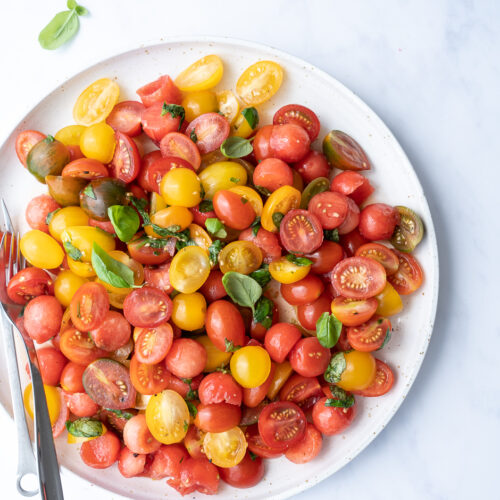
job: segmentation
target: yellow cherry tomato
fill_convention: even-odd
[[[52,425],[57,421],[61,407],[61,398],[58,390],[55,386],[44,385],[44,390],[46,398],[50,421]],[[32,383],[30,383],[25,387],[23,398],[25,408],[30,417],[33,419],[34,415],[34,409],[33,390]]]
[[[188,229],[189,229],[190,238],[196,243],[196,245],[203,249],[208,253],[209,252],[209,248],[213,243],[211,238],[207,232],[202,227],[194,223],[189,225]]]
[[[84,262],[90,262],[92,253],[93,243],[97,243],[104,251],[109,252],[115,249],[115,240],[112,235],[98,228],[90,226],[73,226],[65,229],[61,234],[61,239],[66,249],[71,245],[81,252],[81,256],[80,260]]]
[[[231,357],[230,364],[231,373],[234,378],[242,387],[249,388],[254,388],[263,384],[269,375],[271,368],[271,362],[270,357],[266,350],[259,346],[246,346],[237,350]]]
[[[160,211],[168,207],[165,201],[162,196],[155,192],[152,192],[150,198],[150,214],[151,216]]]
[[[39,230],[31,230],[24,234],[20,241],[20,249],[22,254],[30,264],[36,267],[46,269],[54,269],[58,267],[62,264],[64,257],[64,252],[61,247],[55,239],[46,233]]]
[[[55,135],[55,139],[67,146],[79,146],[80,140],[81,135],[86,128],[85,126],[81,125],[69,125],[59,130]]]
[[[278,229],[273,220],[273,215],[276,213],[280,213],[284,215],[288,212],[293,209],[299,208],[301,199],[301,193],[296,188],[286,185],[279,188],[272,193],[271,194],[265,203],[262,211],[261,224],[263,228],[271,232],[278,232]]]
[[[247,173],[244,167],[238,163],[231,161],[224,161],[220,162],[217,162],[210,165],[200,172],[199,177],[202,183],[205,193],[205,199],[212,199],[216,192],[223,189],[225,190],[238,185],[245,185],[247,181]]]
[[[74,260],[67,256],[67,260],[68,266],[71,271],[78,276],[85,278],[90,278],[96,275],[92,265],[90,262],[78,261]]]
[[[346,366],[337,385],[341,388],[347,391],[362,390],[371,385],[375,377],[376,371],[376,365],[375,358],[368,352],[363,352],[352,350],[352,351],[344,353],[344,355]]]
[[[199,289],[207,279],[210,272],[210,262],[206,251],[198,246],[188,246],[181,249],[174,257],[171,262],[169,273],[170,282],[174,289],[183,293],[193,293]]]
[[[234,467],[242,461],[245,455],[247,447],[247,442],[244,434],[240,427],[236,426],[230,430],[218,433],[206,432],[203,442],[203,449],[208,459],[217,466],[225,468]]]
[[[218,103],[216,95],[213,91],[207,90],[200,90],[202,91],[192,92],[187,94],[182,101],[181,105],[185,110],[185,117],[188,122],[192,121],[200,115],[211,112],[216,112],[218,109]]]
[[[70,444],[80,444],[84,442],[92,440],[103,435],[107,432],[107,429],[105,425],[101,422],[102,427],[102,431],[100,435],[98,436],[91,437],[75,436],[72,434],[68,432],[67,435],[67,443]]]
[[[119,97],[119,87],[117,83],[108,78],[103,78],[94,82],[81,93],[76,102],[73,109],[73,118],[78,125],[90,126],[100,122],[103,122],[110,113],[117,102]]]
[[[151,220],[152,223],[163,228],[170,228],[177,231],[182,231],[190,225],[193,219],[193,215],[187,208],[179,206],[171,206],[158,211],[152,215]],[[151,226],[145,226],[145,232],[150,236],[160,238],[161,236],[156,233]]]
[[[233,192],[239,195],[247,200],[251,205],[255,212],[257,216],[261,216],[263,208],[263,203],[261,198],[257,191],[247,186],[236,186],[229,189],[229,191]]]
[[[215,87],[219,82],[223,75],[223,64],[220,58],[215,55],[208,55],[195,62],[179,74],[175,80],[175,83],[180,90],[184,92],[191,92],[209,89]]]
[[[269,264],[269,271],[273,279],[274,279],[280,283],[287,284],[294,283],[304,278],[309,272],[311,267],[310,265],[304,266],[299,266],[291,262],[284,256],[277,260],[274,261]]]
[[[90,126],[83,131],[80,138],[80,147],[81,151],[87,158],[91,158],[99,161],[105,164],[110,163],[113,157],[116,143],[114,130],[107,123],[103,122]]]
[[[226,365],[229,361],[231,359],[232,353],[219,350],[213,343],[207,335],[205,335],[194,339],[204,346],[207,353],[207,359],[204,371],[206,372],[210,372],[214,371],[218,368]]]
[[[239,78],[236,85],[236,91],[239,96],[246,105],[256,105],[261,104],[267,101],[277,92],[281,85],[283,77],[283,71],[281,67],[278,63],[271,61],[259,61],[246,69]]]
[[[185,168],[174,168],[165,174],[162,179],[160,185],[160,192],[165,201],[168,205],[172,205],[190,208],[195,206],[200,203],[202,197],[201,193],[202,189],[200,178],[192,170]]]
[[[196,292],[188,294],[182,293],[175,296],[173,300],[173,306],[171,319],[173,323],[183,330],[192,331],[200,329],[204,326],[207,306],[205,298],[201,293]]]
[[[165,390],[152,396],[148,401],[145,413],[147,426],[154,438],[164,444],[170,444],[180,442],[185,436],[187,432],[190,420],[190,416],[187,404],[181,396],[176,392],[172,390]]]
[[[49,224],[49,232],[57,241],[62,242],[61,237],[62,232],[67,228],[73,226],[84,226],[88,225],[89,219],[88,215],[79,207],[74,206],[70,206],[58,210],[52,217]]]
[[[224,273],[234,271],[243,274],[249,274],[257,269],[261,266],[263,258],[262,251],[253,243],[249,241],[233,241],[224,247],[219,254],[218,259],[220,270]]]
[[[291,375],[293,371],[291,364],[287,361],[283,361],[285,362],[275,364],[275,369],[272,380],[267,393],[267,397],[272,400],[274,400],[278,394],[285,383]]]
[[[225,91],[218,92],[216,98],[217,96],[218,108],[219,112],[223,114],[230,124],[232,124],[238,114],[239,110],[239,104],[238,100],[236,96],[232,91],[228,90],[223,90]]]
[[[72,298],[75,293],[87,280],[82,277],[77,275],[70,270],[62,270],[56,277],[54,281],[54,293],[59,302],[65,307],[69,306]]]
[[[376,312],[379,315],[385,317],[391,316],[399,313],[403,309],[403,305],[402,300],[400,296],[391,284],[387,282],[385,287],[379,295],[375,296],[379,303]]]
[[[232,130],[232,135],[244,138],[250,137],[256,128],[259,122],[259,116],[257,110],[253,107],[247,107],[242,110],[237,117],[234,123]]]
[[[108,251],[108,255],[114,259],[130,268],[134,274],[134,284],[139,287],[144,281],[144,270],[143,265],[133,259],[126,253],[118,250]],[[115,287],[101,280],[97,279],[107,290],[113,294],[118,295],[128,295],[132,290],[132,288],[121,288]]]

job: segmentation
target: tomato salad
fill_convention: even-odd
[[[424,272],[412,252],[423,237],[423,222],[410,208],[367,201],[375,190],[365,173],[371,168],[369,157],[354,138],[334,129],[322,139],[322,152],[313,147],[321,129],[317,115],[305,106],[292,104],[279,108],[270,124],[260,124],[258,107],[279,90],[284,70],[274,61],[261,61],[249,67],[238,79],[235,90],[214,90],[223,75],[223,62],[214,54],[198,60],[174,79],[165,75],[137,90],[140,100],[119,101],[119,84],[105,77],[93,83],[78,97],[73,112],[75,122],[50,135],[31,130],[20,132],[15,146],[22,165],[49,190],[27,203],[26,220],[32,229],[22,236],[20,247],[30,266],[16,274],[7,286],[10,300],[25,306],[16,323],[39,345],[38,360],[42,374],[55,437],[66,430],[68,442],[79,443],[81,457],[86,465],[99,469],[117,464],[122,476],[163,479],[182,494],[217,492],[220,480],[240,489],[250,487],[262,480],[266,460],[282,456],[299,465],[319,455],[323,438],[344,432],[356,415],[356,397],[379,397],[391,390],[395,377],[393,369],[375,356],[390,339],[391,318],[403,309],[401,297],[419,289]],[[278,294],[296,312],[293,322],[280,321]],[[32,415],[32,384],[25,389],[25,408]]]

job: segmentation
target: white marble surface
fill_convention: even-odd
[[[383,118],[405,149],[426,191],[436,227],[440,254],[441,289],[435,330],[424,364],[410,394],[385,431],[365,451],[334,476],[296,498],[307,498],[438,499],[500,498],[497,485],[500,435],[500,389],[498,363],[500,335],[496,300],[499,276],[498,251],[500,228],[496,214],[498,210],[500,86],[500,4],[496,0],[351,2],[310,0],[197,1],[181,2],[122,0],[81,0],[92,15],[81,20],[81,30],[74,42],[55,52],[42,51],[37,42],[37,33],[53,14],[64,8],[64,0],[27,1],[5,3],[0,20],[2,118],[0,122],[0,143],[27,110],[61,81],[94,62],[128,48],[171,35],[224,35],[259,41],[297,55],[327,71],[357,93]],[[1,498],[19,499],[14,487],[15,456],[14,425],[2,415],[0,421],[2,431],[0,454]],[[65,483],[66,498],[78,500],[80,494]]]

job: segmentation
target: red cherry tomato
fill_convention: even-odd
[[[360,233],[358,227],[348,234],[340,235],[340,243],[344,249],[348,257],[354,256],[358,248],[369,242]]]
[[[97,160],[89,158],[79,158],[68,163],[63,169],[61,175],[64,177],[71,177],[92,180],[104,177],[109,177],[109,173],[108,170],[104,164]]]
[[[198,389],[199,398],[202,404],[206,405],[224,402],[230,404],[240,406],[242,401],[242,389],[236,382],[230,374],[228,374],[217,372],[213,372],[204,377]]]
[[[309,330],[316,330],[316,323],[320,316],[325,312],[330,312],[331,300],[325,293],[316,300],[310,304],[300,305],[297,308],[297,317],[301,325],[305,328]]]
[[[121,445],[119,438],[111,431],[108,430],[106,433],[101,436],[83,443],[80,450],[80,455],[84,463],[89,466],[98,469],[102,469],[107,468],[114,464],[118,459],[120,453]]]
[[[183,461],[188,459],[189,455],[186,449],[180,444],[174,443],[176,444],[163,445],[154,453],[152,465],[151,464],[149,477],[153,479],[162,479],[166,477],[178,477],[180,473]]]
[[[149,430],[146,422],[146,418],[144,414],[138,414],[129,419],[124,428],[123,433],[123,439],[125,444],[133,453],[142,454],[152,453],[160,449],[161,443],[155,439]]]
[[[88,222],[89,226],[97,227],[113,235],[115,234],[115,230],[114,227],[110,221],[99,221],[90,218]]]
[[[306,429],[303,439],[298,443],[288,449],[285,453],[285,457],[292,462],[296,464],[304,464],[314,459],[320,453],[322,446],[322,434],[315,428],[313,424],[308,423]]]
[[[316,194],[310,201],[308,207],[309,211],[318,217],[322,227],[325,229],[333,229],[338,227],[343,223],[347,216],[349,208],[348,199],[345,195],[329,191]]]
[[[300,209],[295,209],[289,211],[282,220],[280,226],[280,237],[282,244],[286,250],[292,253],[304,254],[313,252],[320,247],[323,241],[323,233],[322,226],[319,219],[315,215],[309,211]]]
[[[10,279],[7,289],[7,294],[10,300],[18,304],[24,305],[33,298],[42,295],[53,295],[54,291],[54,286],[52,278],[45,270],[30,267],[20,271]]]
[[[200,343],[188,338],[178,338],[173,341],[172,345],[165,358],[165,364],[168,370],[176,376],[180,378],[193,378],[200,374],[204,369],[206,364],[207,356],[206,350]]]
[[[238,239],[252,242],[261,249],[264,262],[269,263],[280,258],[282,250],[277,235],[260,227],[255,234],[254,228],[248,228],[242,231],[239,236]]]
[[[259,432],[257,425],[252,425],[247,428],[245,432],[245,436],[247,440],[249,450],[260,457],[265,458],[275,458],[280,457],[283,453],[283,449],[280,447],[272,447],[267,445],[263,440]]]
[[[219,481],[219,474],[216,466],[209,462],[207,458],[189,458],[182,462],[179,476],[168,480],[167,483],[183,495],[186,495],[198,491],[203,494],[214,495],[217,493]]]
[[[141,474],[144,470],[145,465],[146,461],[146,455],[134,453],[129,449],[125,446],[120,452],[118,460],[118,468],[120,472],[124,477],[128,478],[135,477]]]
[[[270,386],[273,380],[276,367],[277,366],[272,362],[270,372],[267,378],[264,383],[259,386],[252,388],[243,388],[243,402],[246,407],[251,408],[255,408],[259,406],[265,399]]]
[[[58,386],[62,372],[69,360],[58,350],[52,347],[44,347],[37,350],[37,354],[38,364],[44,385]]]
[[[217,269],[213,269],[210,273],[207,279],[204,283],[199,290],[204,296],[208,303],[221,299],[227,295],[225,288],[222,282],[223,273]]]
[[[110,172],[112,176],[121,180],[126,183],[130,183],[139,175],[141,158],[137,146],[133,140],[123,133],[119,131],[115,132],[116,144],[114,155],[110,167]]]
[[[305,433],[306,423],[306,419],[302,409],[292,402],[278,401],[265,406],[259,417],[258,426],[259,432],[264,442],[269,446],[276,449],[277,448],[283,451],[301,441]]]
[[[98,283],[90,282],[81,286],[74,295],[70,304],[71,320],[74,326],[80,331],[85,332],[95,329],[103,322],[110,307],[108,295],[104,286]]]
[[[191,122],[187,128],[185,134],[189,137],[193,137],[193,132],[196,139],[196,145],[202,155],[217,150],[228,136],[230,131],[230,125],[226,118],[216,113],[212,112],[200,115]]]
[[[366,397],[377,397],[386,394],[392,387],[394,383],[394,374],[390,367],[386,364],[380,360],[376,359],[376,372],[374,380],[372,384],[364,390],[356,391],[354,393],[361,396]]]
[[[364,257],[349,257],[338,263],[333,270],[331,276],[332,285],[337,292],[344,297],[356,299],[364,299],[375,296],[382,292],[386,284],[386,273],[384,268],[378,261]]]
[[[291,284],[281,284],[280,289],[282,296],[289,304],[294,305],[310,304],[311,303],[318,299],[323,292],[325,287],[321,279],[315,275],[309,274],[303,279]]]
[[[62,333],[60,339],[60,347],[61,351],[70,361],[85,366],[99,358],[107,356],[107,352],[96,347],[94,343],[87,333],[83,333],[75,328],[69,328]]]
[[[173,305],[170,297],[160,290],[152,287],[144,287],[142,288],[133,290],[126,298],[124,302],[123,307],[125,317],[133,326],[147,328],[153,328],[169,320],[171,315]]]
[[[341,323],[345,326],[357,326],[362,324],[369,320],[374,315],[378,305],[377,299],[373,297],[359,300],[346,298],[341,296],[338,296],[333,299],[331,306],[332,312]]]
[[[374,191],[374,189],[367,178],[358,172],[347,170],[335,176],[332,181],[330,187],[331,191],[335,191],[348,196],[359,205],[365,201]]]
[[[173,238],[169,239],[165,245],[160,248],[154,248],[150,245],[148,245],[148,237],[143,234],[145,233],[138,233],[127,245],[128,251],[131,257],[139,263],[149,265],[157,265],[162,264],[171,259],[175,252],[175,248],[176,240]]]
[[[84,365],[78,364],[70,360],[64,367],[61,373],[60,378],[60,384],[62,389],[67,393],[80,393],[84,392],[84,389],[82,379],[83,372],[85,371],[86,366]]]
[[[205,223],[208,218],[215,218],[216,216],[215,212],[213,210],[205,211],[200,211],[200,207],[198,204],[197,206],[190,208],[189,209],[193,216],[193,222],[203,227],[205,226]]]
[[[194,422],[198,428],[205,432],[212,432],[216,433],[220,432],[224,432],[231,429],[239,424],[241,417],[241,411],[240,407],[232,404],[225,403],[221,403],[205,405],[200,403]]]
[[[261,457],[251,457],[249,453],[246,453],[242,461],[235,466],[228,468],[219,468],[219,473],[222,480],[232,486],[238,488],[249,488],[258,484],[264,475],[265,469],[263,461]]]
[[[70,162],[84,157],[83,153],[81,151],[80,147],[77,145],[66,145],[69,154],[70,160]]]
[[[226,190],[218,190],[213,198],[213,202],[214,210],[217,216],[224,224],[233,229],[242,230],[248,228],[255,219],[256,214],[251,204],[239,194]]]
[[[273,157],[278,158],[288,163],[292,163],[300,161],[309,152],[309,148],[311,141],[307,132],[301,126],[290,123],[291,124],[275,125],[273,126],[269,140],[269,147]],[[266,158],[258,158],[259,160]]]
[[[368,243],[361,246],[356,250],[355,255],[357,256],[370,258],[382,264],[386,271],[387,276],[395,274],[399,267],[399,261],[398,257],[394,251],[384,245],[377,243]]]
[[[309,183],[319,177],[329,177],[330,171],[330,166],[325,156],[322,153],[312,150],[303,158],[292,166],[299,172],[299,173],[305,183]]]
[[[194,142],[190,138],[183,134],[178,132],[170,132],[164,136],[160,143],[160,147],[161,153],[164,157],[171,156],[177,157],[185,160],[192,165],[195,170],[198,170],[201,164],[201,158],[199,150]]]
[[[267,158],[259,163],[255,169],[253,175],[253,184],[266,189],[272,192],[285,185],[293,186],[293,174],[291,168],[282,160],[275,158]]]
[[[400,295],[407,295],[417,290],[422,284],[424,276],[423,271],[416,258],[409,254],[399,252],[395,251],[399,261],[399,267],[395,274],[388,277],[388,280]]]
[[[322,394],[320,385],[316,377],[305,377],[298,374],[293,374],[286,382],[280,392],[280,400],[293,402],[300,406],[307,400],[312,397]]]
[[[38,343],[44,343],[59,332],[61,324],[63,311],[61,305],[55,297],[46,295],[41,295],[31,300],[24,309],[24,327],[30,337]]]
[[[156,103],[181,104],[182,98],[181,91],[176,86],[169,75],[163,75],[156,80],[143,86],[136,91],[145,107],[148,107]]]
[[[351,346],[357,351],[370,352],[380,349],[386,340],[387,333],[391,331],[392,327],[390,320],[376,315],[366,322],[358,326],[352,326],[347,329],[347,338]]]
[[[152,328],[137,328],[138,335],[135,342],[134,352],[139,362],[149,364],[156,364],[163,360],[167,355],[172,346],[173,340],[173,329],[169,323],[164,323]]]
[[[303,338],[296,343],[289,356],[289,359],[293,369],[299,374],[305,377],[314,377],[323,374],[327,367],[330,360],[330,351],[319,343],[316,337],[306,337],[308,338]]]
[[[264,345],[272,360],[278,363],[282,363],[286,358],[294,346],[300,339],[302,335],[299,329],[295,326],[289,323],[277,323],[269,328],[265,336]]]
[[[165,367],[163,362],[155,365],[140,363],[135,355],[131,358],[130,369],[130,376],[132,384],[139,393],[146,395],[153,395],[167,388],[169,383],[168,372]]]
[[[33,130],[25,130],[17,136],[15,145],[16,153],[20,161],[24,167],[27,167],[27,158],[28,154],[34,145],[46,138],[46,137],[43,133]]]
[[[312,413],[313,422],[316,428],[322,433],[328,436],[338,434],[345,430],[351,423],[356,413],[356,405],[354,405],[349,408],[343,408],[328,406],[324,405],[328,398],[322,398],[314,405]]]
[[[347,234],[354,230],[358,226],[360,218],[360,209],[356,204],[351,198],[347,198],[348,207],[348,211],[346,217],[342,223],[337,229],[339,235]]]
[[[131,334],[131,327],[129,323],[122,314],[116,311],[108,311],[102,323],[95,329],[89,332],[97,347],[107,351],[114,351],[125,345],[130,340]]]
[[[28,224],[32,229],[37,229],[47,233],[49,232],[46,220],[48,214],[62,207],[50,196],[45,194],[43,194],[33,198],[27,205],[25,213],[25,217]]]
[[[316,274],[325,274],[329,272],[334,268],[336,264],[342,260],[344,256],[344,252],[341,246],[336,242],[325,240],[319,248],[313,252],[306,255],[307,258],[312,261],[311,271]]]
[[[369,204],[361,211],[359,223],[359,230],[362,236],[369,240],[380,240],[389,239],[392,235],[396,226],[400,220],[399,212],[393,207],[389,205],[381,203]]]
[[[147,285],[152,287],[157,288],[162,291],[166,294],[172,293],[174,289],[170,282],[169,275],[170,261],[157,267],[144,267],[144,280]]]
[[[144,110],[141,116],[141,121],[144,132],[156,143],[160,142],[165,135],[171,132],[175,132],[179,130],[181,122],[181,116],[175,116],[174,118],[170,112],[164,112],[163,106],[163,102],[157,102]]]
[[[141,165],[141,170],[137,179],[137,183],[138,183],[140,187],[149,192],[153,191],[155,186],[150,180],[147,174],[151,164],[162,158],[161,152],[158,150],[154,150],[142,156]]]
[[[223,300],[218,300],[211,303],[207,309],[205,325],[207,334],[217,349],[222,351],[226,351],[226,340],[232,342],[234,346],[243,346],[245,343],[245,326],[241,315],[238,309],[230,302]]]
[[[65,399],[68,407],[71,413],[76,416],[81,418],[84,417],[91,417],[97,413],[100,408],[98,404],[93,401],[87,393],[83,392],[76,393],[70,394],[65,395]]]
[[[115,105],[113,109],[106,119],[106,123],[112,127],[117,132],[123,133],[130,137],[139,136],[142,130],[141,123],[141,117],[146,107],[141,102],[135,101],[124,101]]]
[[[270,139],[273,128],[273,125],[266,125],[258,130],[255,136],[253,143],[253,153],[257,161],[264,160],[262,159],[273,157],[273,155],[270,149]]]
[[[310,109],[304,106],[296,104],[289,104],[279,109],[275,114],[273,118],[273,125],[279,125],[291,123],[300,126],[305,129],[309,136],[311,142],[315,140],[318,136],[320,128],[320,123],[316,114]]]

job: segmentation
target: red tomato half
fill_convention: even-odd
[[[213,202],[214,210],[217,216],[224,224],[230,228],[240,230],[248,228],[255,219],[256,215],[251,203],[248,203],[247,200],[238,194],[228,190],[218,190],[213,197]]]
[[[69,328],[62,333],[60,339],[60,348],[62,353],[71,361],[79,365],[85,366],[99,358],[107,356],[107,352],[101,349],[97,348],[95,344],[87,333],[83,333],[73,328]],[[62,384],[64,386],[63,381]]]
[[[289,323],[277,323],[267,330],[265,337],[264,345],[272,360],[278,363],[282,363],[285,360],[289,353],[302,336],[300,330],[295,326]]]
[[[396,226],[400,220],[399,212],[392,206],[382,203],[369,204],[361,211],[359,223],[359,230],[362,236],[369,240],[382,240],[389,239],[392,235]]]
[[[253,174],[253,184],[266,189],[272,192],[285,185],[293,186],[293,174],[291,168],[282,160],[275,158],[267,158],[259,163],[256,167]]]
[[[348,211],[346,217],[342,223],[337,229],[339,235],[347,234],[354,230],[358,226],[360,218],[360,210],[356,203],[351,198],[347,197]]]
[[[27,158],[28,154],[34,145],[47,137],[43,133],[33,130],[25,130],[17,136],[15,145],[16,153],[20,161],[25,168],[27,165]]]
[[[374,191],[374,189],[371,185],[368,179],[358,172],[347,170],[335,176],[331,183],[330,189],[350,197],[354,201],[359,205],[365,201]]]
[[[125,345],[130,340],[131,334],[131,327],[129,323],[122,314],[116,311],[108,311],[102,323],[95,329],[89,332],[97,347],[107,351],[114,351]]]
[[[169,275],[170,261],[157,267],[144,267],[144,280],[147,285],[157,288],[167,294],[172,293],[174,289],[170,282]]]
[[[163,75],[156,80],[143,86],[136,91],[144,105],[147,107],[159,102],[161,103],[165,102],[169,104],[181,104],[182,98],[181,91],[176,86],[169,75]]]
[[[263,477],[265,470],[263,461],[261,457],[251,457],[249,453],[246,453],[242,461],[235,466],[228,468],[219,468],[219,473],[222,480],[234,487],[239,488],[249,488],[257,484]]]
[[[123,306],[125,318],[133,325],[137,327],[150,328],[156,327],[170,319],[173,305],[170,297],[160,290],[152,287],[145,287],[133,290],[125,299]]]
[[[124,101],[115,105],[115,106],[106,120],[107,124],[111,126],[115,131],[123,133],[130,137],[138,136],[142,132],[141,119],[142,115],[146,107],[141,103],[137,101]]]
[[[130,367],[130,376],[132,384],[139,394],[149,395],[153,395],[167,388],[169,383],[169,375],[163,363],[160,363],[155,365],[140,363],[135,355],[131,358]]]
[[[386,364],[380,360],[376,359],[376,372],[374,380],[372,384],[367,388],[363,390],[359,391],[355,391],[355,394],[366,397],[377,397],[386,394],[392,387],[394,383],[394,374],[390,367]]]
[[[354,405],[349,408],[343,408],[328,406],[325,405],[327,398],[322,398],[314,405],[312,415],[314,425],[319,431],[328,436],[338,434],[345,430],[351,423],[356,413],[356,405]]]
[[[168,133],[178,131],[181,125],[181,117],[179,116],[173,117],[170,112],[164,112],[163,107],[163,102],[158,102],[144,109],[141,117],[141,121],[144,132],[156,143],[160,142],[163,137]]]
[[[311,253],[318,249],[323,242],[323,234],[322,225],[319,219],[310,211],[299,209],[295,209],[289,211],[282,220],[280,226],[280,237],[282,244],[286,250],[292,253],[304,254]]]
[[[311,142],[315,140],[318,136],[320,128],[320,123],[316,114],[310,109],[304,106],[296,104],[289,104],[279,109],[275,114],[273,118],[273,125],[280,125],[290,123],[298,125],[305,129],[309,136]]]
[[[319,277],[309,273],[305,278],[294,283],[288,284],[281,284],[280,289],[282,296],[289,304],[294,305],[310,304],[319,298],[323,292],[325,287],[323,283]]]
[[[199,150],[194,142],[190,138],[183,134],[178,132],[170,132],[164,136],[160,143],[161,154],[166,157],[172,156],[180,158],[190,163],[195,170],[198,170],[201,164],[201,158]]]
[[[371,352],[380,349],[386,340],[387,334],[392,328],[390,320],[379,316],[374,316],[368,321],[358,326],[352,326],[347,329],[347,338],[352,348],[358,351]]]
[[[98,469],[102,469],[107,468],[114,464],[118,459],[121,448],[121,444],[119,439],[113,432],[108,430],[106,433],[101,436],[83,443],[80,450],[80,455],[84,463],[89,466]]]
[[[217,113],[212,112],[203,114],[192,121],[187,128],[185,134],[189,137],[196,136],[196,145],[202,155],[217,150],[228,136],[230,131],[230,126],[227,119]]]
[[[24,305],[33,298],[42,295],[54,295],[54,284],[50,275],[44,270],[38,268],[30,267],[20,271],[13,276],[9,282],[7,289],[7,294],[10,300],[18,304]]]
[[[283,453],[282,447],[272,447],[267,445],[263,440],[259,432],[257,424],[247,427],[245,432],[245,436],[247,440],[248,445],[248,449],[253,453],[263,458],[275,458],[280,457]]]
[[[401,295],[407,295],[417,290],[422,284],[424,276],[423,271],[417,260],[412,255],[395,251],[399,261],[399,267],[395,274],[388,277],[388,281],[392,284],[396,291]]]
[[[128,136],[120,131],[115,132],[116,146],[113,158],[110,167],[111,176],[119,179],[128,184],[135,180],[135,178],[139,175],[141,158],[136,143]]]
[[[149,364],[157,364],[165,358],[172,346],[173,340],[173,329],[169,323],[163,323],[153,328],[138,328],[137,330],[138,335],[135,342],[134,352],[139,362]]]
[[[306,429],[305,435],[301,441],[288,449],[285,453],[287,459],[296,464],[303,464],[308,462],[315,458],[320,453],[322,446],[322,434],[315,428],[313,424],[308,423]]]
[[[241,232],[238,238],[240,240],[252,241],[256,246],[260,248],[262,252],[264,262],[269,263],[280,258],[282,251],[277,235],[260,227],[255,235],[254,232],[254,228],[247,228]]]
[[[307,337],[299,340],[290,352],[289,358],[292,368],[299,374],[305,377],[315,377],[323,374],[327,367],[330,360],[330,350],[322,346],[316,337]]]
[[[47,215],[61,207],[50,195],[43,194],[33,198],[26,207],[25,216],[27,222],[32,229],[37,229],[47,233],[49,232],[47,223],[46,222]]]
[[[345,326],[357,326],[369,320],[374,315],[378,305],[377,299],[373,297],[366,299],[357,300],[339,296],[338,296],[333,299],[331,306],[332,312],[339,321]]]
[[[316,377],[305,377],[298,374],[293,374],[286,382],[280,392],[280,400],[293,402],[300,406],[310,397],[321,394],[321,387]]]
[[[361,246],[356,250],[355,255],[358,256],[370,258],[382,264],[386,271],[387,276],[395,274],[399,267],[399,260],[394,251],[384,245],[377,243],[368,243]]]
[[[174,478],[168,479],[167,483],[178,491],[182,495],[186,495],[198,491],[203,494],[214,495],[217,493],[219,481],[219,474],[216,466],[209,462],[207,458],[188,458],[182,462],[179,476]]]
[[[175,252],[176,239],[172,238],[168,240],[166,245],[159,248],[153,248],[149,243],[149,238],[142,233],[138,233],[127,245],[127,247],[131,257],[139,263],[149,265],[157,265],[162,264],[171,259]]]
[[[219,372],[213,372],[204,377],[198,389],[199,399],[205,405],[224,402],[235,405],[240,406],[242,401],[242,389],[236,382],[231,375]]]
[[[103,322],[110,307],[109,302],[108,294],[104,286],[98,283],[90,282],[81,286],[74,295],[70,304],[71,320],[74,326],[80,331],[85,332],[95,329]]]
[[[61,175],[64,177],[72,177],[92,180],[109,176],[109,172],[105,165],[97,160],[89,158],[79,158],[68,163],[63,169]]]
[[[338,227],[343,223],[347,216],[349,209],[348,198],[344,195],[329,191],[316,194],[310,201],[308,207],[309,211],[318,217],[322,227],[325,229],[333,229]]]

